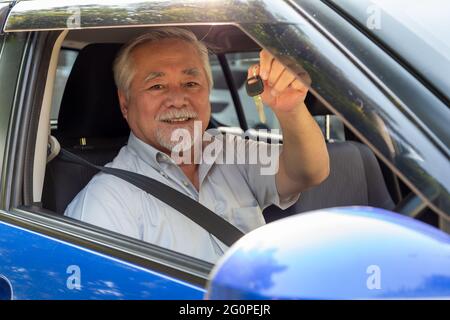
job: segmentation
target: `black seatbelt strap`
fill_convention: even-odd
[[[194,222],[216,237],[226,245],[230,246],[245,234],[239,230],[239,229],[198,202],[186,195],[161,182],[146,176],[126,170],[95,165],[88,161],[61,148],[59,157],[63,160],[75,163],[96,169],[104,173],[113,175],[126,181],[141,189],[180,212]]]

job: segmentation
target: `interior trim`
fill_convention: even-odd
[[[45,87],[42,105],[39,120],[37,135],[36,139],[35,154],[33,166],[33,202],[40,202],[41,200],[44,182],[47,159],[47,147],[50,130],[50,119],[51,105],[53,94],[54,84],[61,46],[69,30],[64,30],[58,37],[54,45],[51,56]]]

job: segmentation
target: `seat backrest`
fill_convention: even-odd
[[[273,221],[294,214],[324,208],[343,206],[362,205],[388,209],[393,209],[394,204],[388,191],[379,165],[372,151],[366,146],[360,143],[347,141],[345,142],[339,142],[327,143],[328,151],[330,158],[330,173],[328,178],[321,184],[302,193],[297,203],[284,211],[275,206],[270,206],[263,211],[267,222]]]
[[[98,165],[103,165],[111,161],[123,145],[125,145],[129,135],[129,128],[120,111],[119,103],[113,76],[112,67],[115,56],[120,48],[120,44],[92,44],[83,48],[78,55],[68,79],[63,96],[58,117],[58,127],[52,134],[56,137],[62,147]],[[62,214],[69,203],[88,182],[96,172],[95,170],[64,161],[57,157],[47,164],[42,201],[42,206],[46,209]]]
[[[67,206],[92,178],[97,172],[96,170],[62,160],[58,156],[47,165],[44,183],[44,191],[42,197],[42,204],[43,208],[50,210],[59,214],[63,214]],[[95,149],[70,149],[71,152],[86,159],[95,164],[102,166],[111,161],[117,153],[118,149],[116,150],[107,148],[101,152]]]
[[[129,136],[129,128],[120,110],[116,86],[114,82],[112,67],[115,56],[120,48],[120,44],[99,43],[88,45],[80,50],[67,81],[61,103],[58,119],[58,126],[56,131],[52,133],[60,143],[62,147],[72,147],[80,144],[80,138],[84,138],[91,146],[95,144],[96,140],[101,139],[98,144],[105,147],[105,143],[110,142],[114,144],[114,138]]]

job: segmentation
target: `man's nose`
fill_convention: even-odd
[[[173,88],[166,94],[168,94],[167,98],[166,103],[168,107],[173,107],[182,108],[187,107],[188,103],[187,95],[183,89],[184,88]]]

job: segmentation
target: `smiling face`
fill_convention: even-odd
[[[133,59],[134,76],[129,89],[128,99],[124,92],[119,91],[119,99],[122,113],[136,137],[162,151],[167,153],[179,142],[170,140],[174,129],[187,129],[193,139],[194,121],[201,121],[203,132],[206,128],[209,121],[211,109],[209,99],[209,86],[205,70],[198,52],[194,45],[186,41],[177,39],[166,39],[138,45],[132,52],[129,59]]]

